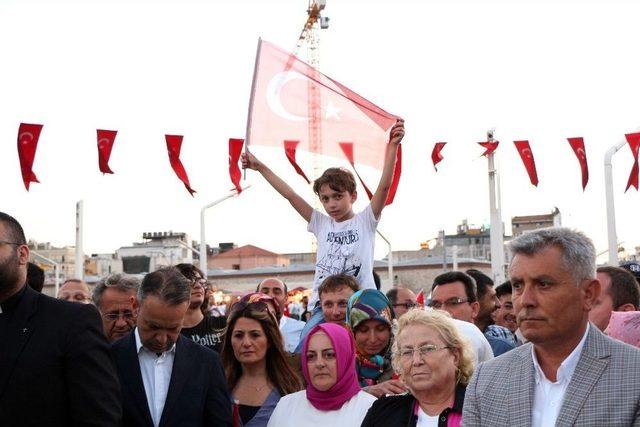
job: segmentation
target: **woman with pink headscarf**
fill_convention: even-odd
[[[368,410],[376,398],[360,389],[355,366],[355,344],[351,334],[345,327],[331,323],[324,323],[318,325],[311,330],[304,342],[301,354],[302,369],[307,385],[306,389],[283,397],[279,401],[270,419],[267,427],[332,426],[360,426]]]

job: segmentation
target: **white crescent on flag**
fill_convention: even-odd
[[[532,159],[532,153],[530,149],[529,148],[525,148],[522,150],[522,154],[526,157],[530,159]]]
[[[272,111],[279,116],[285,119],[293,121],[308,121],[310,117],[295,115],[287,111],[282,104],[280,96],[280,92],[283,86],[288,82],[297,79],[308,81],[307,77],[295,71],[285,71],[276,74],[268,83],[266,93],[266,101]]]
[[[100,148],[104,148],[105,144],[106,144],[110,141],[109,140],[108,138],[101,138],[98,142],[98,147]]]
[[[30,132],[24,132],[20,134],[18,139],[20,140],[21,144],[25,145],[32,141],[33,141],[34,137],[32,133]],[[27,137],[28,135],[28,139]]]

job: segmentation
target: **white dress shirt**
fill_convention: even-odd
[[[283,315],[280,321],[279,328],[283,337],[284,341],[284,345],[285,351],[290,353],[294,353],[299,343],[301,333],[306,323]]]
[[[136,346],[141,373],[147,401],[152,420],[155,427],[159,425],[166,399],[170,382],[175,355],[175,343],[171,349],[159,355],[145,348],[142,344],[137,327],[135,333]]]
[[[535,385],[535,389],[532,410],[532,427],[537,427],[554,426],[562,406],[565,394],[579,360],[588,334],[589,328],[587,324],[586,331],[580,342],[567,358],[563,361],[557,371],[556,378],[557,382],[552,382],[546,378],[539,364],[535,353],[534,346],[532,346],[532,355],[534,367]]]

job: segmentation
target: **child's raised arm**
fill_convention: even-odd
[[[398,147],[403,138],[405,133],[404,126],[404,120],[399,119],[390,132],[390,140],[387,146],[385,161],[382,174],[377,188],[370,202],[371,207],[374,217],[379,220],[387,198],[392,183]]]
[[[280,178],[263,163],[250,153],[246,152],[242,154],[242,167],[255,170],[261,173],[261,174],[273,188],[281,194],[307,222],[310,222],[313,209],[303,198],[293,191],[293,189]]]

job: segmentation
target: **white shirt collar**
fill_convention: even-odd
[[[134,330],[136,345],[137,354],[139,354],[142,348],[148,352],[156,354],[154,353],[156,352],[152,352],[144,347],[141,341],[141,339],[139,333],[137,326]],[[168,350],[162,353],[175,353],[176,344],[174,343],[172,347]]]
[[[586,330],[580,342],[561,364],[557,371],[556,378],[556,383],[567,381],[571,379],[579,360],[590,328],[589,324],[587,324]],[[536,383],[539,384],[543,379],[549,381],[546,377],[540,366],[534,349],[534,344],[531,348]]]

